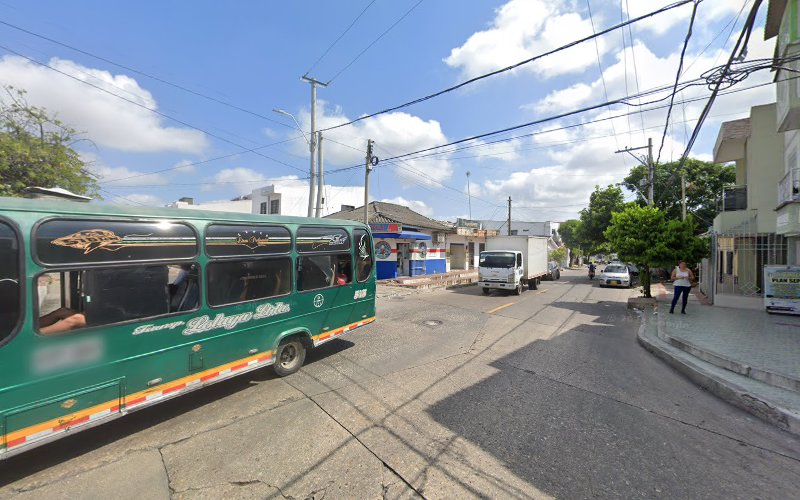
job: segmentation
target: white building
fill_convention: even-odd
[[[308,184],[302,180],[289,180],[255,189],[249,194],[230,200],[215,201],[200,203],[195,203],[192,198],[182,198],[166,206],[174,208],[233,212],[244,213],[267,214],[297,216],[306,216],[308,204]],[[345,207],[363,205],[364,191],[362,187],[338,186],[325,185],[324,191],[322,216],[338,212]]]

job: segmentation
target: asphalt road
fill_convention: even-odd
[[[534,497],[795,498],[800,490],[800,440],[714,398],[647,353],[635,342],[639,321],[627,312],[625,302],[631,291],[598,288],[578,272],[564,272],[561,279],[519,296],[499,294],[483,297],[475,287],[423,293],[381,289],[377,322],[311,352],[301,373],[279,380],[268,370],[258,371],[134,414],[0,463],[0,498],[375,498]]]

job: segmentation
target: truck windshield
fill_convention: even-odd
[[[487,253],[485,252],[480,254],[480,259],[479,264],[481,267],[500,268],[512,268],[515,264],[515,255],[512,253]]]

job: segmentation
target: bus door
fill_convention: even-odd
[[[312,226],[302,226],[297,230],[296,245],[298,255],[296,273],[298,313],[308,315],[312,337],[317,337],[347,325],[351,315],[354,301],[354,268],[351,237],[344,228]]]

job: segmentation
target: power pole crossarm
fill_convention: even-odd
[[[648,138],[648,146],[631,147],[627,147],[623,149],[615,151],[615,153],[628,153],[643,165],[647,166],[648,186],[648,205],[653,207],[654,201],[655,165],[653,161],[652,144],[652,138]],[[647,148],[648,152],[646,157],[640,157],[634,154],[633,151],[642,150]]]

